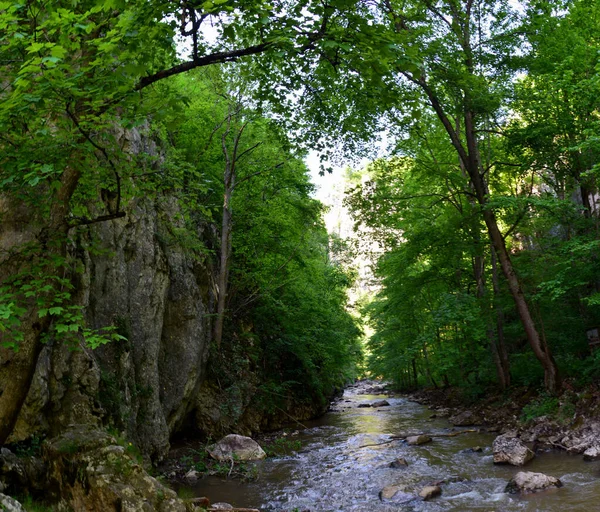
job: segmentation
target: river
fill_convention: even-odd
[[[466,433],[453,437],[433,437],[433,442],[419,446],[408,446],[402,441],[387,442],[390,435],[414,431],[436,434],[451,432],[452,426],[443,418],[431,419],[432,413],[426,407],[402,398],[363,394],[365,387],[348,388],[334,411],[288,435],[289,439],[300,440],[301,450],[291,456],[268,459],[257,463],[259,480],[248,483],[211,477],[200,480],[192,489],[196,496],[208,496],[212,502],[224,501],[240,507],[255,507],[262,511],[361,512],[421,511],[425,512],[458,511],[503,511],[580,512],[600,509],[600,463],[583,462],[581,455],[571,456],[558,452],[540,453],[524,469],[559,477],[564,485],[559,489],[522,497],[504,493],[504,489],[511,476],[523,469],[509,466],[495,466],[492,461],[491,447],[495,433]],[[417,497],[419,490],[425,486],[441,480],[442,495],[426,502]],[[403,486],[403,490],[392,499],[382,501],[379,497],[381,489],[393,485]],[[384,399],[390,403],[390,407],[358,408],[358,404],[371,402]],[[390,462],[401,457],[408,462],[408,467],[390,468]],[[481,446],[482,452],[473,451]]]

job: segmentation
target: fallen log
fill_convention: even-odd
[[[469,433],[476,433],[480,431],[479,429],[468,429],[449,433],[441,433],[437,434],[435,433],[431,433],[425,434],[431,437],[454,437],[462,434]],[[404,440],[406,438],[417,434],[404,434],[402,435],[392,435],[391,438],[393,440]]]

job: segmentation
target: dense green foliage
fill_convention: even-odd
[[[497,104],[483,115],[478,139],[488,193],[486,208],[494,211],[544,346],[551,350],[563,376],[585,383],[600,376],[596,357],[591,356],[585,331],[600,324],[600,312],[597,299],[600,282],[597,191],[598,135],[598,44],[594,34],[598,25],[598,8],[585,2],[569,2],[567,11],[553,13],[550,5],[532,5],[521,21],[531,52],[522,54],[517,68],[505,63],[502,70],[522,73],[510,81],[483,68],[477,73],[497,81]],[[377,161],[364,171],[363,183],[351,189],[347,201],[365,235],[378,242],[385,251],[379,259],[376,272],[383,287],[365,311],[376,332],[369,342],[371,371],[396,381],[400,387],[459,385],[474,394],[499,381],[501,346],[506,350],[513,384],[539,384],[544,374],[525,344],[525,334],[483,226],[480,204],[476,204],[469,179],[444,136],[440,122],[425,111],[398,147],[402,158]]]
[[[188,177],[180,190],[185,198],[183,203],[191,216],[200,216],[204,222],[221,217],[223,190],[223,143],[230,148],[242,125],[244,130],[239,142],[240,157],[237,167],[237,179],[232,197],[232,251],[227,304],[225,345],[221,354],[215,355],[216,370],[225,387],[238,388],[253,375],[261,376],[261,402],[272,408],[284,405],[289,398],[322,402],[338,387],[356,375],[356,364],[360,358],[359,329],[345,308],[347,288],[352,284],[345,270],[330,260],[327,234],[322,221],[323,205],[310,197],[313,189],[300,154],[293,150],[286,136],[277,125],[243,105],[239,90],[231,91],[233,81],[225,82],[213,72],[180,80],[183,89],[193,98],[187,110],[168,131],[173,146],[170,150],[176,170],[184,169]],[[228,134],[226,124],[232,111],[236,112]]]

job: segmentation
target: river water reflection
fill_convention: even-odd
[[[258,463],[259,478],[256,482],[244,483],[213,478],[202,479],[193,489],[197,496],[208,496],[212,502],[223,501],[242,507],[255,507],[263,511],[362,512],[413,511],[435,512],[448,511],[503,511],[578,512],[600,510],[600,463],[585,463],[581,457],[554,452],[540,454],[526,466],[526,471],[538,471],[560,478],[565,486],[559,489],[522,498],[503,493],[506,483],[520,468],[493,465],[491,447],[495,435],[486,433],[467,433],[453,437],[434,437],[433,442],[420,446],[408,446],[401,441],[373,446],[388,441],[390,435],[413,430],[431,433],[447,433],[451,427],[445,419],[430,419],[431,410],[402,398],[389,398],[378,395],[362,395],[359,388],[349,388],[336,412],[330,412],[293,435],[292,439],[299,439],[303,446],[295,456],[265,460]],[[412,498],[423,486],[443,480],[441,497],[425,502]],[[400,492],[391,500],[379,500],[379,493],[385,486],[402,485],[406,492]],[[392,406],[377,408],[358,408],[357,404],[386,398]],[[405,468],[391,469],[388,463],[401,456],[410,464]],[[471,451],[476,446],[483,447],[482,453]]]

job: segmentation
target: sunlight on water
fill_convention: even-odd
[[[388,442],[390,434],[411,432],[447,433],[451,427],[445,419],[429,419],[432,413],[424,407],[401,398],[388,398],[377,395],[361,395],[351,388],[336,406],[336,410],[309,424],[307,429],[297,433],[295,438],[302,440],[302,449],[294,456],[259,462],[260,480],[249,484],[205,478],[195,488],[196,495],[206,495],[214,501],[226,501],[236,506],[255,507],[268,511],[359,512],[413,511],[418,512],[467,511],[580,512],[593,510],[600,494],[600,466],[596,463],[585,463],[580,456],[569,456],[563,453],[542,453],[526,466],[526,470],[543,472],[561,479],[565,487],[554,491],[525,497],[517,497],[503,493],[507,482],[520,468],[493,465],[491,451],[494,435],[486,433],[469,433],[453,437],[435,437],[433,442],[420,446],[409,446],[401,441]],[[443,495],[425,503],[416,497],[424,486],[442,481]],[[377,408],[357,408],[358,403],[371,402],[384,397],[392,406]],[[393,498],[382,501],[379,497],[380,491],[387,486],[398,486],[398,491]],[[406,459],[408,467],[390,468],[389,463],[399,457]],[[483,452],[477,453],[468,449],[483,446]]]

